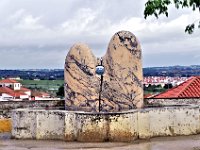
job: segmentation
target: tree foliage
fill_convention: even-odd
[[[159,15],[164,14],[167,18],[168,16],[168,7],[170,4],[174,4],[176,9],[183,8],[191,8],[194,12],[197,8],[200,13],[200,0],[148,0],[145,5],[144,16],[145,20],[148,16],[150,16],[154,15],[157,19]],[[185,31],[187,33],[192,34],[197,24],[198,28],[200,28],[200,22],[198,19],[198,22],[196,21],[186,26]]]
[[[64,85],[61,85],[59,88],[57,94],[56,92],[57,96],[62,97],[64,97]]]

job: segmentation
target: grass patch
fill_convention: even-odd
[[[19,82],[25,87],[32,89],[41,89],[49,91],[57,91],[59,87],[63,85],[64,84],[64,80],[20,80]]]

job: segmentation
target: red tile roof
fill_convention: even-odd
[[[154,97],[151,98],[200,98],[200,76],[195,76],[197,77],[192,77],[188,79],[188,80],[177,86],[171,89],[167,90],[167,91],[154,96]]]
[[[149,98],[153,96],[153,94],[147,93],[149,94],[145,94],[144,97],[145,98]]]
[[[0,87],[0,93],[12,93],[13,91],[13,90],[7,87]]]
[[[31,95],[34,96],[41,97],[50,96],[50,94],[44,92],[36,91],[32,91]]]
[[[15,91],[12,89],[8,87],[0,87],[0,94],[6,93],[7,94],[14,97],[20,97],[20,95],[28,95],[26,94],[22,91]]]
[[[26,92],[27,91],[32,91],[29,89],[24,87],[20,87],[20,91]]]
[[[16,81],[17,80],[9,79],[2,79],[4,80],[0,80],[0,83],[20,83]]]

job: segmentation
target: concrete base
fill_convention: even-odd
[[[139,139],[147,139],[152,137],[163,136],[191,135],[200,133],[200,110],[199,106],[183,106],[181,107],[171,107],[153,108],[141,109],[123,112],[115,113],[96,113],[78,112],[74,112],[54,110],[38,110],[22,109],[14,110],[12,114],[13,121],[12,136],[18,139],[56,139],[68,141],[94,142],[113,141],[127,142]]]

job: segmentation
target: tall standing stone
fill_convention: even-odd
[[[112,102],[115,110],[126,110],[135,108],[135,106],[140,109],[143,105],[143,87],[142,82],[143,78],[142,67],[141,52],[141,48],[139,43],[135,35],[130,32],[126,31],[120,31],[113,36],[109,44],[106,55],[103,57],[106,72],[105,77],[103,96],[106,101]]]
[[[71,47],[71,48],[66,58],[65,65],[64,75],[65,77],[65,93],[66,109],[69,110],[75,110],[92,111],[96,111],[96,107],[97,103],[96,99],[98,95],[97,94],[97,88],[99,84],[97,78],[96,79],[95,69],[97,62],[96,58],[92,53],[90,49],[87,45],[80,43],[78,43]]]
[[[105,68],[104,80],[103,81],[103,90],[101,96],[101,111],[107,111],[111,112],[116,111],[120,111],[143,107],[143,89],[142,82],[143,78],[142,71],[141,52],[141,48],[139,43],[136,37],[131,32],[125,31],[120,31],[113,36],[110,42],[106,53],[103,59],[103,64]],[[66,110],[98,111],[99,101],[100,77],[95,74],[95,67],[99,63],[91,51],[86,45],[82,44],[75,44],[70,50],[66,58],[65,67],[65,90]]]

